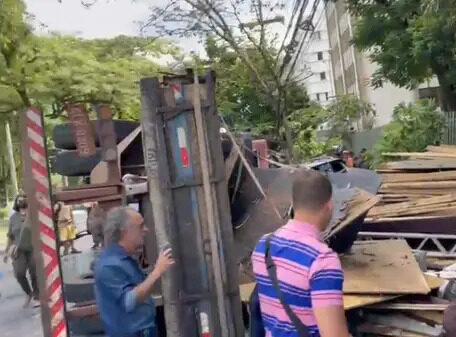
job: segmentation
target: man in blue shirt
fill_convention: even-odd
[[[147,230],[145,226],[143,217],[133,209],[125,207],[117,207],[108,212],[104,229],[104,235],[107,245],[96,264],[95,271],[95,291],[98,308],[108,337],[155,337],[155,306],[151,296],[153,286],[165,271],[174,263],[170,249],[161,252],[154,269],[146,278],[138,263],[133,257],[137,251],[144,243],[144,236]]]

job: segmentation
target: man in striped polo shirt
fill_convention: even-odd
[[[349,337],[343,304],[343,274],[338,256],[326,244],[322,239],[321,232],[326,228],[330,221],[333,207],[332,197],[332,187],[327,177],[313,170],[309,170],[299,174],[293,185],[293,201],[294,219],[273,233],[270,239],[270,254],[276,267],[278,283],[284,300],[299,319],[307,328],[309,337]],[[262,317],[267,337],[301,337],[281,303],[277,292],[272,283],[267,271],[265,259],[266,237],[262,237],[252,255],[253,269],[257,279]]]

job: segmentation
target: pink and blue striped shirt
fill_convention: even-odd
[[[272,258],[276,266],[279,285],[286,302],[300,319],[308,327],[309,337],[319,337],[320,335],[315,317],[312,309],[316,307],[343,306],[343,274],[339,258],[324,242],[319,231],[315,226],[294,220],[290,220],[287,224],[275,232],[270,242],[270,250]],[[265,261],[265,236],[259,242],[252,256],[253,269],[257,280],[263,321],[266,331],[266,337],[298,337],[297,331],[288,317],[268,276]]]

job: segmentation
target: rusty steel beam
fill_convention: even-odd
[[[95,140],[92,127],[91,127],[89,118],[88,113],[85,108],[83,104],[75,104],[73,105],[68,105],[67,110],[70,122],[70,125],[77,149],[80,156],[85,157],[95,155],[96,151]]]
[[[120,193],[120,188],[116,186],[109,186],[111,187],[89,188],[85,189],[67,190],[60,191],[55,193],[56,200],[64,202],[81,201],[86,199],[90,199],[104,197],[119,195]]]

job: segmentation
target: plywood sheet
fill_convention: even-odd
[[[400,296],[395,295],[384,296],[378,295],[344,295],[344,306],[345,310],[348,310],[382,302],[394,299]],[[255,286],[255,282],[240,285],[240,293],[241,301],[248,302],[251,294]]]
[[[344,302],[344,306],[345,310],[348,310],[362,307],[387,301],[392,300],[400,296],[401,295],[388,295],[384,296],[380,295],[362,295],[344,294],[343,298]]]
[[[431,291],[413,255],[411,250],[405,240],[380,240],[378,241],[363,241],[355,243],[350,253],[341,256],[341,261],[345,276],[344,289],[344,293],[351,294],[380,294],[384,295],[393,294],[426,294]]]

